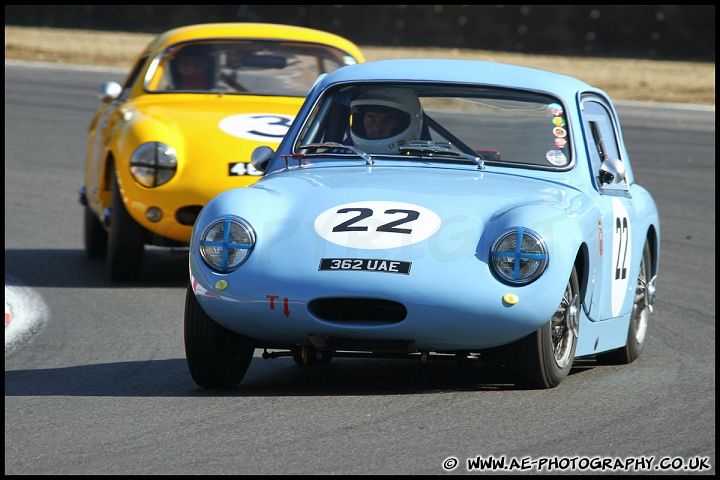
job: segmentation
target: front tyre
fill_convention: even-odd
[[[108,239],[108,235],[98,218],[94,214],[89,206],[84,206],[84,241],[86,253],[89,258],[105,258],[107,254]]]
[[[545,389],[557,387],[569,373],[574,361],[578,335],[580,306],[579,293],[579,282],[576,270],[574,266],[562,299],[556,311],[547,323],[531,334],[511,345],[511,362],[515,375],[516,385],[522,388],[530,388]]]
[[[115,172],[113,167],[112,190],[112,206],[110,216],[110,229],[108,237],[107,260],[107,269],[111,279],[117,281],[130,281],[137,280],[141,273],[143,266],[146,230],[131,217],[124,204]]]
[[[596,359],[599,364],[610,365],[621,365],[631,363],[639,357],[645,346],[649,318],[652,313],[652,305],[654,301],[655,285],[651,270],[652,260],[649,243],[646,241],[638,275],[627,339],[625,347],[602,354],[597,355]]]
[[[251,362],[255,348],[250,339],[227,329],[218,324],[206,314],[198,302],[192,287],[188,285],[186,295],[184,325],[185,348],[187,361],[191,376],[197,385],[204,388],[234,388],[241,382],[247,371]]]

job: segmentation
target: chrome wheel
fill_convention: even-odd
[[[552,342],[553,346],[553,353],[557,366],[562,369],[574,360],[574,348],[577,341],[579,320],[578,319],[579,306],[577,293],[572,291],[572,283],[569,282],[562,300],[556,312],[551,319]]]
[[[645,345],[650,316],[653,312],[653,307],[655,296],[655,288],[657,276],[652,276],[652,260],[649,243],[646,242],[644,248],[639,270],[627,338],[625,347],[595,356],[599,364],[629,364],[638,358],[644,349]]]

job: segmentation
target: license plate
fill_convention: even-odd
[[[412,262],[392,260],[372,259],[342,258],[324,258],[320,260],[319,271],[368,271],[399,274],[409,274]]]

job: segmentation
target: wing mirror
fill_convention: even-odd
[[[101,85],[100,90],[98,96],[101,101],[105,103],[109,103],[118,98],[122,92],[122,88],[120,84],[114,81],[110,81]]]
[[[275,153],[273,149],[267,146],[260,146],[255,148],[251,155],[251,164],[257,171],[261,172],[265,172],[270,160],[274,153]]]
[[[626,171],[624,163],[618,159],[608,158],[601,163],[599,174],[599,182],[601,186],[612,184],[620,184],[625,178]]]

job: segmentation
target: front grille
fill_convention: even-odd
[[[323,298],[310,301],[307,307],[311,314],[327,322],[346,324],[366,324],[371,325],[399,323],[407,317],[407,308],[400,303],[387,300],[371,298]]]

